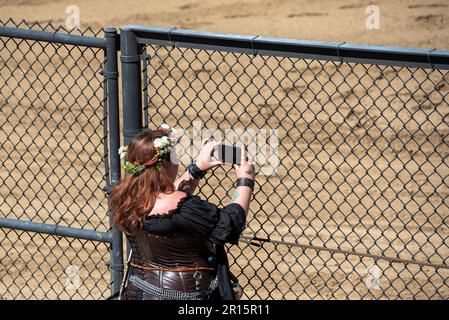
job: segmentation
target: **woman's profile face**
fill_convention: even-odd
[[[175,181],[178,173],[179,163],[179,159],[176,152],[176,148],[172,148],[170,155],[165,161],[164,163],[164,167],[167,171],[167,176],[168,174],[169,178]]]

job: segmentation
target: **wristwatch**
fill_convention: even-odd
[[[206,175],[207,171],[204,171],[199,168],[198,167],[195,163],[191,163],[187,168],[188,171],[191,176],[196,179],[200,179],[204,177]]]

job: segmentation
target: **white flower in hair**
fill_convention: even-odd
[[[166,130],[168,130],[170,127],[166,124],[165,123],[161,125],[160,128]]]
[[[128,149],[128,147],[126,146],[121,146],[118,151],[119,156],[120,154],[120,159],[124,159],[126,157],[126,153]]]
[[[170,144],[169,140],[167,136],[164,136],[160,138],[156,138],[154,141],[154,147],[161,149],[162,148],[168,144]]]
[[[169,136],[169,139],[173,142],[171,143],[176,143],[178,139],[178,138],[176,134],[176,130],[173,128],[171,128]]]

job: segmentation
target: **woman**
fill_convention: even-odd
[[[132,250],[125,287],[121,295],[122,299],[137,299],[160,300],[173,299],[222,300],[235,299],[227,257],[223,247],[225,243],[237,244],[240,235],[245,227],[249,204],[254,184],[255,172],[253,164],[247,160],[246,151],[242,148],[241,165],[235,165],[237,179],[235,193],[230,204],[221,208],[192,194],[201,178],[211,169],[223,163],[211,159],[212,154],[221,142],[203,142],[197,161],[188,166],[188,170],[176,180],[178,172],[178,162],[174,146],[176,142],[175,131],[164,124],[160,129],[140,134],[129,143],[125,157],[125,176],[113,189],[110,196],[110,205],[116,227],[126,233]]]

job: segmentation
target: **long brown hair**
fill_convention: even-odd
[[[152,210],[156,201],[157,194],[162,193],[169,193],[174,191],[173,181],[169,178],[163,164],[159,172],[154,166],[145,170],[137,176],[125,173],[125,176],[121,180],[111,191],[109,202],[111,212],[115,226],[120,230],[128,234],[133,234],[141,228],[142,218]],[[141,164],[153,158],[155,154],[155,149],[153,145],[154,139],[166,135],[165,131],[157,130],[142,133],[130,141],[126,155],[126,160]]]

